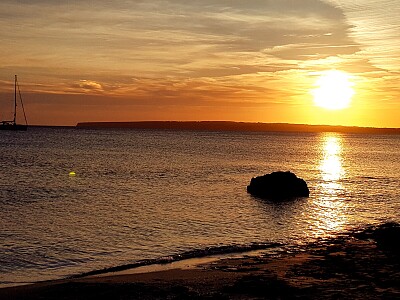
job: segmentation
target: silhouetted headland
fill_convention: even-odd
[[[279,123],[258,123],[244,122],[222,121],[140,121],[138,122],[81,122],[76,125],[77,128],[90,129],[105,129],[110,128],[133,129],[153,129],[176,130],[207,131],[235,131],[270,132],[329,132],[352,133],[386,134],[400,134],[400,128],[383,128],[344,126],[314,125]]]
[[[250,183],[247,187],[247,191],[251,194],[258,197],[267,199],[276,200],[281,200],[294,198],[299,197],[309,197],[309,191],[308,187],[306,183],[303,179],[299,178],[293,173],[288,171],[286,172],[279,171],[253,178],[252,178]]]

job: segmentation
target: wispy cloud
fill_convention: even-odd
[[[392,71],[399,71],[400,61],[400,32],[399,28],[400,24],[399,18],[400,14],[400,3],[396,0],[383,0],[379,1],[369,0],[352,1],[338,0],[331,0],[337,7],[343,10],[346,17],[347,22],[352,25],[350,34],[361,46],[363,51],[363,55],[368,56],[369,60],[376,66],[380,68]]]
[[[345,33],[346,28],[339,10],[315,0],[299,1],[251,1],[245,5],[223,1],[204,1],[192,3],[180,1],[154,1],[149,4],[141,1],[130,4],[115,1],[113,6],[101,1],[96,1],[96,7],[85,5],[80,2],[52,3],[42,1],[25,4],[2,4],[2,10],[15,18],[12,31],[8,23],[9,19],[3,19],[0,31],[6,42],[4,49],[11,49],[5,55],[13,53],[11,62],[20,65],[30,59],[31,65],[36,58],[37,65],[45,65],[53,68],[60,67],[98,69],[116,69],[127,72],[137,71],[147,75],[158,73],[179,74],[206,68],[213,70],[236,64],[237,60],[231,58],[233,54],[250,53],[256,56],[266,49],[295,44],[307,55],[326,48],[326,44],[346,45],[350,42]],[[292,55],[284,56],[283,59],[298,59],[297,55],[293,51]],[[23,46],[29,43],[29,53]],[[307,42],[305,47],[300,46]],[[25,58],[21,63],[21,57]]]

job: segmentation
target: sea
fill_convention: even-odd
[[[99,270],[145,265],[218,254],[223,254],[280,246],[300,246],[304,244],[334,237],[355,228],[392,221],[400,222],[400,135],[341,134],[332,132],[318,133],[274,132],[232,132],[106,129],[100,130],[67,128],[31,127],[25,132],[0,131],[0,287],[64,278]],[[293,199],[279,203],[254,197],[247,193],[246,188],[252,178],[275,171],[290,171],[306,181],[310,190],[310,197]]]

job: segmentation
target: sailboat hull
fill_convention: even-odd
[[[0,130],[4,130],[21,131],[26,131],[28,126],[27,125],[19,124],[0,124]]]

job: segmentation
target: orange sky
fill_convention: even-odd
[[[382,127],[400,127],[399,81],[400,77],[400,9],[397,0],[362,0],[356,1],[334,0],[266,0],[244,1],[212,0],[194,1],[171,0],[161,1],[107,1],[3,0],[0,5],[1,16],[0,21],[0,119],[10,119],[14,74],[18,74],[29,124],[46,125],[73,125],[81,121],[195,120],[219,120],[348,125]],[[355,93],[349,108],[335,111],[315,107],[311,92],[321,72],[331,69],[341,70],[350,74]]]

